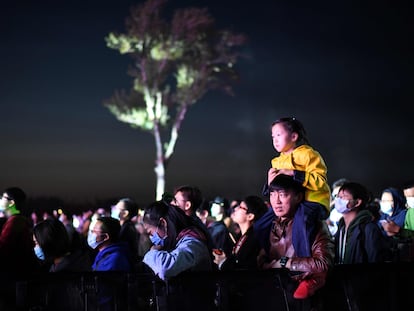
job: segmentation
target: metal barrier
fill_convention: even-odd
[[[278,269],[265,271],[201,272],[185,273],[167,282],[163,282],[149,273],[117,273],[111,272],[63,273],[48,274],[41,277],[16,282],[16,311],[43,311],[47,310],[80,311],[84,310],[95,311],[139,310],[148,311],[203,310],[207,311],[238,310],[257,310],[306,311],[310,310],[359,311],[372,310],[391,311],[406,310],[402,307],[411,304],[411,296],[414,291],[414,263],[387,263],[385,264],[353,265],[336,266],[329,276],[326,284],[312,299],[302,300],[294,300],[291,294],[297,284],[292,281],[286,270]]]

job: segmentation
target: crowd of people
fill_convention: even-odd
[[[309,145],[303,125],[296,118],[281,118],[272,125],[272,141],[278,156],[272,159],[266,182],[260,195],[252,194],[230,200],[222,195],[208,201],[196,185],[180,185],[169,195],[142,208],[131,198],[121,198],[113,205],[85,211],[80,215],[73,215],[69,207],[57,207],[54,212],[45,214],[42,219],[30,217],[26,194],[20,187],[4,188],[0,202],[0,263],[6,268],[0,291],[0,310],[13,304],[13,281],[44,273],[96,271],[117,271],[121,272],[150,271],[161,280],[168,281],[185,272],[208,271],[255,271],[271,269],[284,269],[291,274],[291,289],[288,293],[288,300],[292,310],[303,300],[313,297],[325,284],[328,273],[335,265],[384,262],[414,261],[414,252],[411,246],[414,235],[414,183],[409,182],[403,188],[391,187],[384,189],[379,199],[374,198],[367,187],[358,182],[342,178],[329,185],[326,166],[320,154]],[[225,294],[236,299],[228,299],[230,310],[252,310],[248,300],[250,287],[232,289]],[[216,292],[214,297],[205,296],[206,301],[201,306],[206,310],[211,310],[218,297]],[[99,303],[102,310],[111,304],[111,296],[103,291]],[[185,305],[176,308],[184,310]],[[195,292],[191,297],[198,297]]]

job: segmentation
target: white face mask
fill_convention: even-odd
[[[87,242],[89,246],[93,249],[95,249],[101,244],[104,242],[103,240],[99,242],[97,240],[97,235],[94,233],[90,231],[88,233]]]
[[[409,197],[405,198],[407,199],[407,204],[409,208],[414,208],[414,197]]]
[[[211,207],[211,216],[216,218],[221,212],[221,205],[217,203],[213,203]]]
[[[382,212],[386,214],[391,215],[393,210],[393,203],[389,202],[380,202],[380,208]]]
[[[116,208],[113,208],[111,212],[111,217],[116,219],[119,220],[120,220],[120,210]]]
[[[338,197],[335,198],[335,204],[334,202],[335,208],[339,213],[344,214],[348,213],[352,210],[347,207],[349,200],[342,199]]]

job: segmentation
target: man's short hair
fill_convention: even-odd
[[[25,208],[26,198],[26,194],[21,188],[17,187],[10,187],[4,190],[4,191],[10,199],[14,200],[16,209],[17,209],[20,211]]]
[[[270,192],[274,191],[283,190],[292,190],[296,193],[301,193],[305,192],[305,189],[300,182],[296,181],[292,176],[281,174],[279,174],[272,180],[269,186],[269,190]]]

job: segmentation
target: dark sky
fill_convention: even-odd
[[[342,176],[363,183],[377,196],[384,187],[399,185],[409,179],[414,179],[413,56],[413,10],[408,8],[408,2],[390,1],[355,2],[345,1],[250,1],[220,0],[186,1],[170,0],[169,5],[207,7],[220,28],[227,28],[248,35],[249,41],[244,52],[249,56],[238,63],[241,80],[234,88],[234,98],[213,90],[192,108],[185,119],[173,159],[167,172],[167,192],[182,184],[197,184],[208,198],[219,194],[230,198],[259,193],[272,157],[276,155],[271,143],[270,126],[273,120],[285,116],[295,116],[303,122],[312,145],[322,154],[328,167],[329,184]],[[104,37],[111,31],[123,32],[130,6],[141,1],[76,0],[30,1],[3,2],[0,9],[0,95],[1,117],[0,187],[19,185],[31,196],[59,196],[65,199],[86,200],[101,198],[131,196],[139,202],[147,202],[155,199],[155,175],[153,171],[155,149],[152,136],[118,121],[101,103],[118,89],[129,89],[132,81],[126,72],[130,59],[105,46]]]

